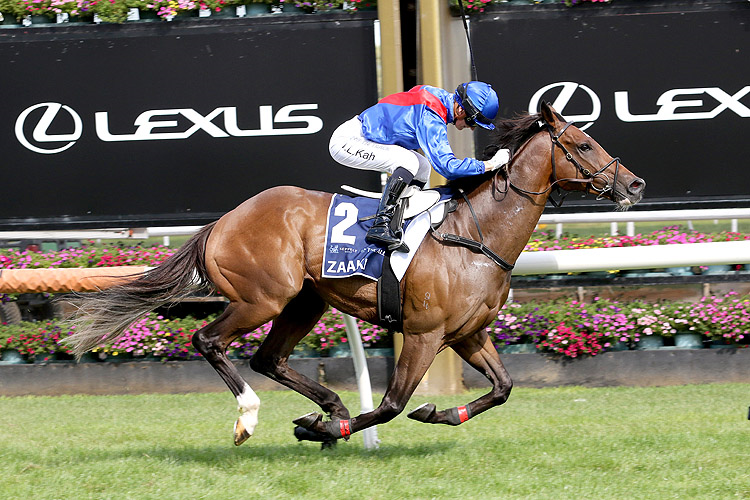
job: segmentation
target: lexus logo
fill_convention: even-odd
[[[532,96],[528,106],[529,112],[538,112],[541,99],[547,94],[555,94],[550,90],[560,88],[555,99],[551,102],[554,109],[564,116],[566,120],[573,122],[586,123],[578,129],[584,130],[591,126],[595,120],[599,119],[601,112],[601,101],[594,91],[584,85],[573,82],[556,82],[548,85],[540,89]],[[565,113],[565,109],[576,92],[584,95],[583,99],[590,101],[590,113],[574,115]],[[582,110],[588,110],[589,108],[585,108]]]
[[[43,154],[52,154],[64,151],[71,147],[81,137],[83,128],[80,116],[67,105],[51,102],[37,104],[28,108],[21,113],[16,121],[15,128],[16,137],[21,144],[32,151]],[[53,135],[48,132],[50,127],[62,110],[72,118],[73,124],[73,129],[70,133]],[[33,143],[25,136],[25,129],[26,121],[30,114],[39,108],[46,108],[34,127],[31,136]],[[63,146],[45,147],[49,143],[67,143]]]
[[[323,120],[316,115],[296,113],[317,110],[318,104],[291,104],[283,106],[274,113],[273,105],[258,106],[258,126],[254,128],[240,128],[237,107],[219,107],[205,115],[191,108],[148,110],[139,114],[133,121],[133,131],[128,133],[113,133],[110,128],[108,111],[94,112],[94,130],[96,137],[105,142],[119,142],[187,139],[200,130],[214,138],[279,136],[315,134],[323,129]],[[70,107],[59,103],[47,102],[34,105],[24,110],[16,120],[15,131],[18,141],[29,150],[43,154],[59,153],[73,146],[81,137],[83,128],[81,117]],[[71,126],[72,132],[64,134],[51,134],[49,129],[54,126],[56,130],[65,130],[65,126]],[[190,123],[190,127],[185,127],[184,122]],[[26,135],[31,130],[31,139]],[[221,126],[214,121],[221,120]],[[72,127],[70,120],[65,114],[72,118]],[[45,112],[36,111],[43,108]]]
[[[688,120],[711,120],[723,113],[731,112],[742,118],[750,118],[750,107],[740,101],[750,95],[750,84],[732,93],[717,87],[682,88],[665,90],[656,100],[654,113],[633,114],[630,110],[630,91],[615,91],[613,95],[615,116],[624,123]],[[537,112],[542,99],[549,101],[557,93],[552,103],[553,107],[569,121],[586,123],[579,129],[584,130],[589,127],[601,116],[601,102],[596,93],[587,86],[572,82],[556,82],[548,85],[538,90],[532,97],[528,105],[529,112]],[[591,109],[589,114],[572,115],[564,111],[575,97],[574,106],[578,107],[578,111]]]

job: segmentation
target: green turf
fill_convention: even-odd
[[[299,394],[284,391],[261,393],[261,421],[253,438],[239,448],[231,443],[236,401],[228,394],[0,398],[0,498],[5,499],[384,499],[721,499],[750,498],[750,384],[653,388],[591,388],[515,389],[507,404],[479,416],[458,427],[428,425],[408,420],[404,414],[377,429],[382,442],[379,450],[365,451],[360,434],[333,450],[321,451],[318,444],[295,442],[290,420],[316,408]],[[428,400],[443,408],[465,403],[482,393],[474,391],[456,396],[414,396],[408,410]],[[357,394],[343,393],[344,402],[352,409],[358,408]]]

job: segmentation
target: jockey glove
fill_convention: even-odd
[[[510,159],[510,151],[507,149],[499,149],[493,157],[488,160],[484,161],[485,165],[485,172],[493,171],[508,163]]]

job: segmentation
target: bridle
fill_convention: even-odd
[[[556,200],[550,196],[549,200],[556,207],[561,206],[568,192],[562,193],[559,184],[565,182],[588,184],[585,192],[597,192],[597,200],[604,198],[607,193],[611,193],[614,198],[620,163],[619,157],[615,157],[603,167],[594,172],[582,166],[560,141],[560,138],[574,122],[566,122],[559,134],[555,134],[554,128],[548,124],[542,124],[547,128],[551,141],[551,149],[552,181],[545,190],[538,192],[526,190],[514,184],[509,178],[507,167],[497,172],[503,172],[506,182],[506,188],[502,191],[493,187],[493,195],[497,192],[503,194],[507,193],[508,186],[520,193],[528,195],[544,195],[553,190],[560,196],[560,201]],[[571,163],[585,178],[568,178],[558,179],[556,171],[555,147],[559,147],[565,155],[565,159]],[[603,178],[605,182],[603,188],[597,188],[593,182],[598,178]],[[612,180],[605,171],[614,163],[615,170]]]
[[[510,179],[508,165],[495,171],[492,184],[492,196],[497,201],[502,201],[497,196],[498,192],[503,197],[507,194],[509,187],[520,193],[528,195],[544,195],[555,189],[560,192],[559,183],[564,182],[572,182],[588,184],[586,191],[592,190],[598,193],[597,199],[603,198],[605,194],[611,192],[614,199],[615,189],[621,159],[615,157],[603,167],[595,172],[592,172],[581,165],[572,155],[559,140],[573,122],[566,122],[559,134],[555,134],[552,126],[545,123],[539,123],[541,127],[546,127],[551,139],[552,183],[543,191],[537,192],[526,190],[515,185]],[[506,261],[484,244],[483,234],[480,227],[478,218],[465,191],[458,189],[470,211],[479,236],[479,241],[453,234],[440,233],[431,224],[430,229],[437,240],[446,243],[466,247],[475,252],[482,253],[500,267],[509,273],[515,266]],[[570,178],[558,179],[556,171],[555,147],[559,147],[565,155],[566,160],[573,164],[576,168],[585,178]],[[604,187],[600,189],[595,187],[593,183],[597,177],[602,177],[606,180]],[[497,186],[497,178],[501,173],[505,180],[505,188],[501,191]],[[608,175],[604,171],[615,162],[615,172],[611,181]],[[547,198],[556,206],[560,207],[567,192],[561,195],[559,203],[551,197]]]

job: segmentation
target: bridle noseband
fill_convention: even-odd
[[[614,198],[620,163],[619,157],[615,157],[603,167],[594,172],[582,166],[560,141],[560,138],[574,122],[566,122],[559,134],[555,134],[553,127],[547,124],[542,125],[547,127],[551,142],[552,183],[545,190],[538,192],[529,191],[514,185],[508,175],[505,182],[516,191],[528,195],[543,195],[554,189],[560,196],[560,201],[556,201],[552,197],[548,198],[552,204],[557,207],[561,206],[567,193],[561,194],[559,184],[565,182],[588,184],[586,191],[593,191],[597,193],[597,200],[604,198],[607,193],[611,193]],[[585,178],[568,178],[558,179],[556,171],[555,147],[560,147],[566,158]],[[616,170],[611,180],[605,172],[614,162]],[[605,185],[601,188],[595,187],[594,182],[598,177],[605,179]],[[503,171],[507,176],[507,169]]]

